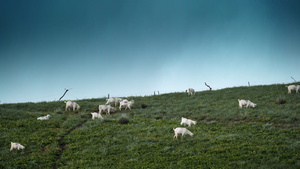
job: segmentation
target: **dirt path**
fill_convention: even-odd
[[[74,128],[69,130],[66,135],[65,135],[60,138],[58,144],[59,142],[60,153],[58,154],[57,155],[56,161],[53,163],[53,167],[51,168],[56,169],[57,169],[57,161],[61,159],[61,156],[62,154],[65,150],[66,143],[65,145],[64,140],[65,136],[69,135],[71,132],[77,129],[82,127],[84,123],[85,124],[86,123],[88,119],[85,120]],[[65,165],[64,163],[63,165]]]

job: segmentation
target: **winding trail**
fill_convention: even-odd
[[[59,145],[60,151],[58,155],[57,153],[57,157],[53,164],[53,168],[52,166],[53,169],[57,169],[57,161],[62,158],[61,157],[62,153],[65,151],[66,143],[65,145],[64,140],[65,136],[69,135],[71,132],[77,129],[82,127],[87,121],[89,119],[85,119],[84,121],[75,127],[71,129],[66,133],[68,134],[66,134],[60,138],[58,144],[59,142],[60,147]],[[65,165],[64,163],[63,165]]]

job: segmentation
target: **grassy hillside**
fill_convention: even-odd
[[[300,132],[299,128],[300,110],[300,94],[288,94],[285,85],[270,85],[268,86],[240,87],[223,89],[222,90],[197,92],[195,96],[188,97],[186,93],[174,93],[145,97],[130,97],[126,99],[134,99],[136,103],[131,110],[118,111],[110,115],[103,115],[104,121],[98,119],[92,120],[90,112],[97,111],[99,104],[105,104],[105,98],[75,101],[81,106],[81,110],[74,112],[64,111],[64,102],[52,102],[9,104],[0,105],[0,168],[134,168],[266,168],[300,168]],[[180,127],[181,117],[189,118],[197,121],[196,125],[187,128],[194,133],[194,137],[186,136],[175,139],[173,128]],[[239,109],[237,99],[247,99],[257,104],[258,108],[250,109]],[[25,146],[25,150],[9,152],[11,142],[18,142]],[[37,121],[36,118],[48,114],[52,115],[49,121]],[[119,119],[124,116],[129,118],[129,123],[125,124],[119,123]]]

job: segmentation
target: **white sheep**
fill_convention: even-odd
[[[129,101],[125,99],[121,101],[120,104],[119,110],[120,108],[120,111],[122,107],[125,107],[125,111],[128,107],[131,111],[131,106],[135,103],[134,100]]]
[[[187,125],[188,125],[190,128],[192,124],[196,125],[197,122],[190,119],[189,119],[182,117],[180,125],[184,125],[182,124]]]
[[[121,100],[122,102],[122,98],[110,98],[105,100],[107,101],[106,104],[107,105],[113,103],[114,103],[116,108],[117,105],[117,103],[118,105]]]
[[[297,94],[298,93],[300,89],[300,85],[290,85],[285,87],[289,88],[288,89],[288,93],[291,94],[292,92],[293,91],[295,90]]]
[[[49,113],[48,115],[36,118],[38,119],[36,120],[48,120],[50,117]]]
[[[175,133],[174,138],[177,138],[179,133],[180,135],[181,133],[182,137],[187,134],[191,136],[192,138],[194,134],[187,129],[186,128],[178,127],[174,129],[173,127],[174,133]]]
[[[96,112],[92,112],[91,115],[92,113],[92,118],[94,121],[94,118],[98,118],[103,120],[104,118],[101,116],[102,115]]]
[[[109,105],[99,105],[99,114],[103,113],[101,112],[103,111],[107,113],[105,114],[110,114],[110,112],[115,112],[116,110],[117,109]]]
[[[10,151],[12,151],[14,149],[20,150],[25,149],[25,146],[24,146],[19,143],[17,143],[11,142],[11,146]]]
[[[193,88],[189,88],[188,91],[188,95],[192,95],[191,96],[195,95],[195,90]]]
[[[69,110],[70,112],[72,107],[73,111],[81,109],[80,108],[80,107],[76,102],[70,101],[65,101],[66,105],[65,111]]]
[[[238,99],[239,104],[239,108],[242,108],[243,106],[247,108],[252,107],[254,108],[258,106],[254,103],[253,103],[249,100],[244,100]]]

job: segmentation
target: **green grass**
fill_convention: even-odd
[[[64,111],[64,102],[53,102],[6,104],[0,105],[0,168],[174,168],[300,168],[300,133],[299,128],[300,106],[300,94],[287,94],[286,84],[275,85],[230,88],[214,91],[197,92],[195,96],[188,97],[186,93],[173,93],[143,97],[130,97],[126,99],[134,99],[136,104],[129,110],[118,111],[110,115],[103,115],[104,121],[98,119],[92,120],[90,112],[97,111],[98,104],[105,104],[105,98],[80,100],[76,101],[82,108],[77,112]],[[190,118],[197,121],[197,125],[187,128],[194,133],[194,137],[186,136],[175,139],[173,129],[180,126],[181,117]],[[250,109],[239,109],[237,99],[247,99],[257,104],[258,108]],[[25,150],[9,152],[10,142],[18,142],[25,146]],[[37,121],[36,118],[50,113],[51,117],[49,121]]]

